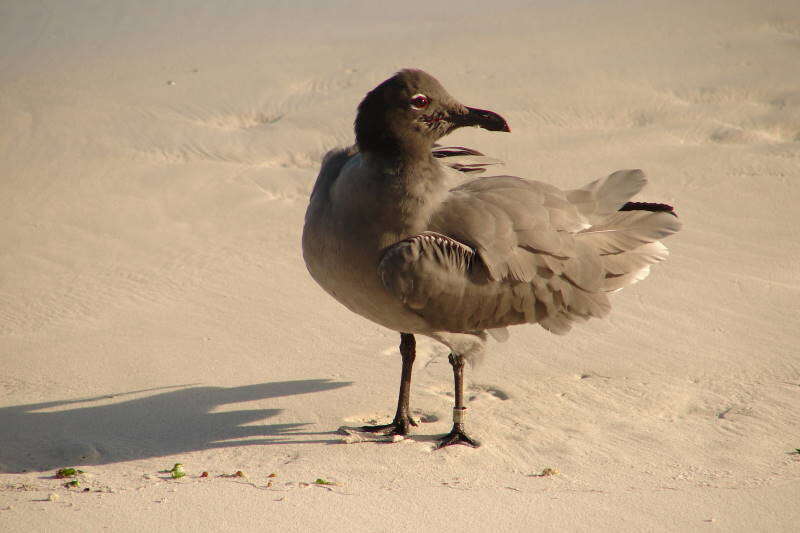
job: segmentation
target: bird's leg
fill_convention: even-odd
[[[466,412],[466,408],[463,403],[463,370],[465,362],[462,355],[451,353],[449,357],[449,361],[453,368],[455,393],[455,406],[453,412],[453,427],[449,433],[439,440],[437,445],[437,449],[456,444],[463,444],[478,448],[479,442],[471,438],[464,433],[464,420]]]
[[[416,343],[413,334],[407,333],[401,333],[400,351],[402,359],[402,367],[400,388],[398,398],[397,410],[393,421],[389,424],[374,426],[363,426],[360,430],[389,435],[408,435],[411,426],[417,426],[416,422],[410,417],[410,409],[409,404],[412,369],[415,358],[415,349]]]

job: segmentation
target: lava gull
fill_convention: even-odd
[[[302,241],[303,256],[310,274],[322,288],[351,311],[401,334],[402,372],[396,415],[390,424],[359,428],[383,436],[406,435],[415,423],[410,414],[409,401],[416,333],[430,337],[449,347],[455,390],[452,430],[438,442],[439,447],[456,444],[479,445],[464,432],[463,374],[465,363],[477,360],[484,352],[488,333],[500,341],[508,337],[506,326],[537,323],[550,332],[564,335],[574,322],[606,316],[610,312],[609,294],[648,276],[650,265],[666,259],[667,249],[658,241],[680,229],[677,217],[669,205],[628,201],[647,183],[641,170],[620,170],[579,189],[564,191],[545,183],[506,175],[475,178],[453,187],[452,176],[460,172],[477,173],[496,161],[472,149],[439,147],[436,141],[459,127],[475,126],[491,131],[510,132],[507,122],[494,112],[464,106],[454,99],[434,77],[420,70],[404,69],[369,92],[359,105],[355,122],[356,145],[331,151],[325,156],[307,208]]]

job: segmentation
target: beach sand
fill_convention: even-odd
[[[73,2],[4,2],[0,11],[0,531],[443,531],[795,531],[800,517],[800,362],[800,5],[795,1],[581,1],[405,3],[234,1]],[[614,295],[611,318],[579,325],[567,336],[554,336],[537,326],[513,327],[508,343],[492,343],[484,363],[467,371],[470,431],[484,446],[432,450],[436,437],[450,430],[452,377],[445,347],[420,338],[411,405],[420,425],[403,442],[344,444],[338,426],[388,421],[393,414],[400,368],[399,335],[355,316],[323,292],[307,275],[299,244],[307,198],[326,150],[353,142],[355,107],[366,92],[403,66],[430,71],[460,102],[503,114],[513,134],[460,130],[446,139],[504,160],[500,171],[573,188],[621,168],[642,168],[651,180],[640,199],[674,204],[685,228],[666,242],[672,255],[643,282]],[[63,466],[83,469],[79,488],[66,488],[53,474]],[[165,472],[180,462],[188,475],[174,480]]]

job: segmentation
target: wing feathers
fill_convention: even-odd
[[[604,178],[596,180],[579,189],[567,192],[566,197],[590,223],[595,223],[607,216],[617,211],[646,185],[647,180],[643,172],[637,168],[630,170],[619,170]]]
[[[487,166],[502,164],[501,160],[486,156],[480,152],[469,148],[461,147],[435,147],[432,152],[433,156],[439,159],[446,165],[456,170],[466,173],[481,173],[485,171]]]
[[[669,254],[668,249],[661,242],[656,242],[645,244],[627,252],[615,254],[605,254],[600,256],[604,269],[609,273],[615,275],[620,275],[647,267],[652,264],[660,262],[666,259]]]
[[[670,213],[666,212],[632,211],[623,211],[606,218],[604,222],[578,232],[575,237],[589,244],[602,253],[618,253],[634,249],[640,245],[653,242],[668,236],[678,231],[681,226],[680,221]]]
[[[639,210],[628,200],[646,184],[643,172],[625,169],[567,194],[550,185],[510,176],[497,176],[473,180],[454,188],[431,218],[428,231],[408,238],[388,248],[378,266],[383,285],[427,321],[435,331],[490,331],[494,337],[505,339],[505,325],[537,322],[553,333],[565,334],[574,322],[607,315],[611,309],[607,294],[646,277],[651,265],[666,259],[668,252],[659,240],[679,230],[681,224],[672,212]],[[438,148],[441,158],[482,156],[476,152],[458,147]]]

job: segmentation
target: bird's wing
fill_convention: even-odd
[[[538,322],[551,331],[565,334],[573,320],[604,315],[610,310],[605,294],[588,292],[579,287],[599,287],[602,270],[599,258],[579,252],[583,246],[572,234],[584,226],[576,208],[567,201],[563,192],[549,185],[510,176],[497,176],[470,181],[452,190],[432,219],[429,232],[414,236],[389,248],[380,264],[380,273],[385,286],[436,328],[452,331],[470,331],[497,328],[528,322]],[[583,262],[573,260],[580,255],[588,255]]]
[[[458,171],[469,174],[478,174],[486,171],[488,166],[503,164],[501,160],[487,156],[480,152],[470,148],[455,146],[435,146],[432,151],[432,155],[438,159],[443,164]]]
[[[326,201],[331,187],[339,176],[342,169],[351,157],[358,153],[357,147],[353,145],[348,147],[334,149],[327,152],[323,159],[320,170],[310,197],[311,202],[322,202]]]
[[[512,176],[494,176],[470,181],[452,190],[432,217],[430,229],[445,234],[474,248],[487,268],[491,278],[496,280],[511,279],[528,282],[535,274],[536,265],[530,262],[532,254],[545,254],[559,258],[575,256],[575,241],[572,234],[585,226],[579,212],[566,198],[562,191],[553,186]]]
[[[513,305],[519,302],[511,286],[491,279],[475,250],[464,244],[445,235],[434,232],[422,232],[393,245],[386,250],[379,264],[379,274],[385,287],[412,310],[424,318],[433,329],[438,331],[465,332],[499,328],[532,320],[526,320],[524,305]]]
[[[622,212],[614,211],[599,224],[591,226],[580,206],[571,202],[566,193],[550,185],[511,176],[498,176],[474,180],[453,189],[432,217],[429,231],[409,238],[388,248],[378,268],[385,287],[437,329],[452,331],[475,331],[535,321],[554,333],[566,333],[573,321],[605,316],[611,310],[606,293],[643,278],[649,265],[665,258],[665,248],[656,240],[678,230],[677,219],[671,213],[634,211]],[[619,207],[639,185],[612,183],[605,190],[617,198],[582,196],[601,208],[590,210],[593,217],[613,206]],[[629,171],[628,179],[639,182],[642,177],[639,171]]]
[[[564,194],[569,202],[573,204],[585,220],[592,224],[602,221],[606,217],[621,209],[625,203],[645,186],[647,181],[643,172],[637,168],[632,170],[620,170],[613,173],[604,178],[598,179],[579,189],[568,191]]]

